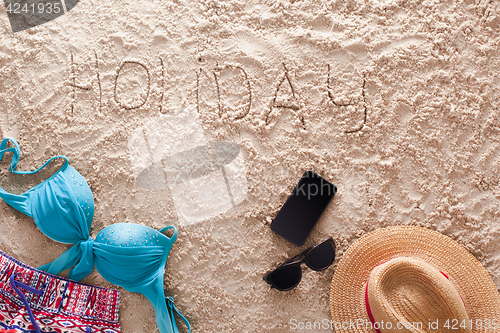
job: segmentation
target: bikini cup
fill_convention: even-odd
[[[67,158],[63,156],[53,157],[38,169],[34,171],[15,171],[20,155],[20,147],[14,139],[6,138],[0,143],[0,161],[3,157],[5,152],[13,152],[11,163],[8,170],[13,173],[26,175],[38,173],[54,159],[61,158],[65,160],[63,166],[49,178],[20,195],[11,194],[0,188],[0,197],[11,206],[23,213],[34,218],[36,224],[41,231],[52,239],[62,243],[74,244],[88,238],[94,214],[94,200],[91,190],[81,174],[70,166]],[[13,143],[15,147],[5,148],[9,141]]]
[[[62,243],[75,244],[54,261],[38,268],[52,274],[57,274],[70,268],[69,277],[78,281],[92,272],[94,264],[98,271],[107,281],[120,286],[129,291],[142,293],[152,304],[155,310],[157,325],[162,333],[178,333],[174,313],[178,314],[191,332],[189,323],[175,308],[172,297],[164,297],[163,283],[164,271],[169,252],[177,237],[177,229],[171,225],[158,231],[146,226],[124,223],[113,224],[99,232],[95,241],[90,237],[90,229],[94,213],[94,202],[91,190],[83,177],[69,165],[67,158],[63,156],[55,156],[34,172],[15,171],[20,155],[20,147],[13,138],[5,138],[0,145],[0,161],[5,152],[14,152],[9,170],[18,174],[32,174],[39,171],[55,158],[65,158],[65,163],[54,175],[21,195],[11,194],[0,188],[0,197],[10,205],[34,219],[36,224],[43,233],[52,239]],[[173,234],[170,238],[162,232],[173,229]],[[6,148],[8,141],[13,143],[14,147]]]
[[[175,309],[173,298],[164,296],[163,286],[165,266],[170,249],[177,237],[177,229],[172,226],[168,226],[158,231],[146,226],[123,223],[118,223],[107,227],[100,232],[96,238],[94,246],[95,265],[99,273],[108,281],[124,288],[129,291],[142,293],[152,304],[155,310],[157,326],[161,332],[178,332],[174,315],[175,311],[190,330],[189,322]],[[162,233],[170,229],[174,231],[170,238]]]

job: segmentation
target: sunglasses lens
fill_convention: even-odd
[[[317,271],[326,269],[328,267],[332,264],[335,258],[335,251],[332,242],[326,242],[319,246],[309,253],[305,259],[306,264],[312,269]]]
[[[269,278],[273,283],[275,287],[280,290],[288,290],[294,287],[300,282],[301,278],[301,270],[299,265],[290,265],[292,266],[287,266],[279,268],[272,272],[269,276]]]

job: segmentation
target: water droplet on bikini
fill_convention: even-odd
[[[132,240],[132,237],[130,235],[129,239]]]
[[[74,184],[77,184],[76,180],[75,182],[74,180]]]
[[[117,236],[116,239],[119,239],[120,237],[121,236]]]
[[[136,244],[137,243],[134,243],[134,247]]]
[[[150,231],[146,229],[146,233],[148,233]]]
[[[114,233],[114,230],[111,230],[111,233]]]
[[[124,228],[121,226],[120,229],[121,230]]]
[[[83,186],[83,182],[82,183],[81,181],[80,186]]]

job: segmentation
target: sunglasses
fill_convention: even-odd
[[[301,253],[284,263],[269,273],[264,276],[264,280],[274,288],[283,291],[294,289],[300,282],[302,277],[302,271],[300,266],[303,262],[310,268],[316,271],[321,271],[327,269],[333,262],[335,258],[335,251],[336,245],[332,238],[330,238],[322,242],[305,250]]]

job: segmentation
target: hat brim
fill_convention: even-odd
[[[365,323],[369,322],[365,304],[365,289],[367,280],[372,269],[381,263],[400,256],[412,257],[426,261],[437,269],[447,274],[449,278],[463,299],[469,317],[473,324],[473,332],[487,331],[486,325],[494,320],[500,328],[500,295],[493,281],[479,261],[462,246],[450,238],[438,232],[419,227],[407,226],[397,226],[376,230],[360,238],[345,252],[336,269],[332,281],[330,292],[330,308],[332,320],[336,332],[376,332],[370,328],[366,328]]]

